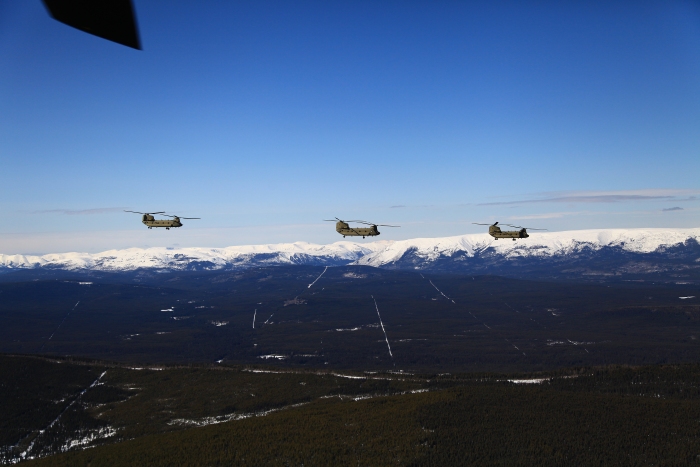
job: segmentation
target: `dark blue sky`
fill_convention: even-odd
[[[177,2],[134,0],[144,51],[136,51],[83,33],[50,19],[39,0],[0,3],[0,216],[0,253],[41,252],[152,245],[210,246],[304,240],[327,243],[341,238],[319,219],[336,216],[402,224],[386,238],[453,235],[477,231],[469,222],[510,221],[556,230],[617,227],[687,227],[698,226],[700,178],[700,4],[693,2]],[[203,218],[176,232],[143,232],[139,219],[120,212],[124,209],[166,211]]]

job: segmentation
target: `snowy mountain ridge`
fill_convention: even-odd
[[[409,252],[415,257],[429,263],[443,257],[452,257],[458,253],[467,258],[486,255],[500,257],[505,260],[521,258],[541,258],[571,255],[583,250],[596,251],[606,248],[613,248],[632,253],[644,254],[657,252],[666,248],[685,244],[689,239],[700,243],[700,228],[686,229],[602,229],[536,233],[527,238],[514,241],[503,239],[496,240],[487,234],[471,234],[459,236],[439,238],[421,238],[394,242],[385,248],[368,254],[356,261],[357,264],[379,267],[398,262]]]
[[[374,242],[364,245],[343,241],[329,245],[321,245],[299,242],[282,244],[234,246],[222,248],[179,248],[175,249],[162,247],[145,248],[131,248],[119,250],[110,250],[94,254],[74,252],[42,255],[42,256],[0,254],[0,269],[23,269],[46,268],[74,270],[84,269],[110,271],[130,271],[143,268],[184,270],[189,269],[210,269],[241,268],[264,265],[283,264],[347,264],[383,247],[385,242]]]
[[[496,240],[485,233],[438,238],[421,238],[398,241],[379,241],[360,243],[341,241],[326,246],[301,242],[280,244],[235,246],[223,248],[133,248],[95,253],[63,253],[38,256],[0,254],[0,270],[7,272],[12,270],[45,268],[72,270],[131,271],[139,269],[197,270],[238,269],[258,266],[303,264],[314,265],[346,265],[351,264],[383,267],[423,269],[438,261],[459,261],[466,264],[471,260],[490,258],[508,262],[520,259],[531,259],[545,261],[550,258],[564,258],[584,252],[593,253],[607,249],[643,256],[652,253],[661,254],[668,249],[700,244],[700,228],[682,229],[607,229],[533,233],[530,238],[511,241],[506,239]]]

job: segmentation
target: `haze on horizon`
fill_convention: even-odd
[[[0,3],[0,168],[0,253],[96,252],[114,248],[157,246],[216,246],[303,241],[329,244],[342,239],[325,220],[334,216],[402,225],[400,229],[383,229],[379,240],[450,236],[484,231],[470,222],[507,222],[553,230],[653,227],[687,228],[700,226],[700,5],[692,1],[569,3],[365,2],[275,1],[175,4],[171,2],[134,0],[143,51],[136,51],[83,33],[52,20],[39,0]],[[200,218],[171,231],[146,230],[138,216],[122,210],[159,211]]]

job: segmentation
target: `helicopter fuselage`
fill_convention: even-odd
[[[500,238],[504,238],[505,239],[509,238],[514,240],[524,238],[528,238],[529,236],[525,228],[520,230],[512,231],[503,231],[498,227],[494,225],[489,227],[489,234],[497,240]]]
[[[171,219],[156,220],[153,216],[147,214],[142,216],[142,223],[146,225],[150,229],[154,227],[158,228],[159,227],[169,229],[172,227],[174,228],[183,226],[179,218],[175,217]]]
[[[361,236],[364,238],[368,236],[376,236],[380,235],[376,225],[374,225],[368,228],[351,228],[347,223],[343,222],[336,222],[336,231],[344,237],[347,236]]]

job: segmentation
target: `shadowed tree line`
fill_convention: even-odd
[[[89,434],[114,431],[113,435],[86,443],[88,450],[75,443],[69,452],[25,462],[29,465],[103,466],[110,465],[599,465],[685,465],[700,460],[700,365],[615,366],[566,369],[538,374],[422,374],[378,373],[374,374],[303,371],[266,367],[255,371],[242,367],[163,367],[157,370],[137,370],[98,362],[60,363],[29,357],[2,357],[2,381],[15,380],[13,390],[3,384],[2,401],[16,396],[14,406],[3,405],[3,439],[15,444],[20,436],[25,444],[34,436],[44,447],[43,455],[54,453]],[[66,395],[72,395],[106,370],[104,378],[60,417],[60,428],[51,437],[35,435],[69,400],[58,402]],[[539,379],[540,384],[516,384],[508,380]],[[19,425],[31,433],[18,433]]]

